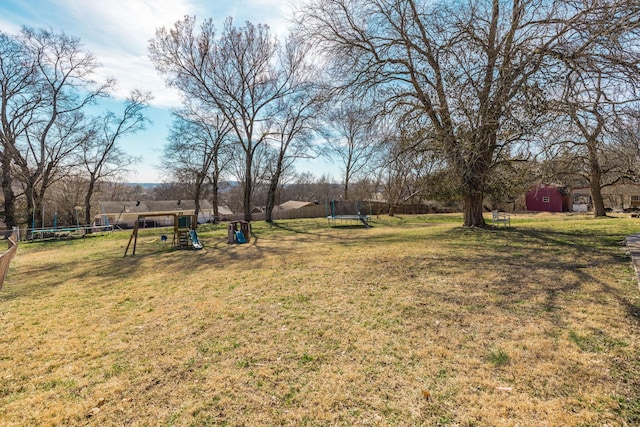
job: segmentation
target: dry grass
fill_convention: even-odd
[[[249,245],[226,245],[226,230],[199,230],[205,251],[167,251],[154,233],[142,237],[137,256],[122,258],[129,234],[72,241],[21,245],[0,298],[0,426],[46,425],[280,425],[623,426],[640,424],[640,295],[632,266],[620,242],[640,226],[637,219],[550,215],[513,217],[511,229],[463,230],[458,217],[377,218],[374,228],[328,228],[322,220],[284,221],[277,228],[255,223],[255,237]]]

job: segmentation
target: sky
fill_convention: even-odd
[[[281,0],[0,0],[0,31],[10,34],[17,34],[22,27],[50,29],[80,38],[85,50],[91,52],[102,66],[94,78],[99,81],[113,76],[118,82],[112,101],[104,104],[104,108],[116,112],[122,108],[122,102],[133,89],[152,92],[154,99],[146,113],[152,122],[145,130],[121,140],[121,146],[125,152],[143,159],[126,179],[130,182],[163,182],[163,172],[161,156],[171,122],[170,108],[180,106],[177,93],[167,88],[163,80],[156,72],[148,56],[148,42],[153,38],[157,28],[171,26],[186,15],[195,16],[199,22],[211,17],[220,30],[226,17],[232,17],[237,25],[243,25],[245,21],[270,25],[272,32],[281,36],[286,34],[293,1]],[[319,160],[302,162],[295,168],[301,172],[310,171],[316,175],[326,174],[337,178],[337,168],[323,160]]]

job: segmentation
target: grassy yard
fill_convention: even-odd
[[[293,425],[298,426],[628,426],[640,424],[640,290],[623,244],[624,236],[640,231],[640,219],[557,215],[515,215],[509,229],[463,230],[461,216],[431,215],[421,217],[374,218],[373,228],[328,227],[325,220],[282,221],[273,226],[256,222],[250,245],[226,245],[226,229],[199,229],[204,251],[171,251],[155,231],[140,235],[137,255],[122,258],[130,233],[68,241],[21,244],[0,296],[0,426],[84,425],[247,426]]]

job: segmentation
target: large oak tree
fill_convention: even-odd
[[[270,126],[272,119],[278,115],[278,108],[284,104],[280,101],[294,90],[291,83],[297,80],[293,77],[305,63],[289,60],[286,49],[280,49],[280,45],[266,25],[247,23],[242,27],[236,27],[230,18],[226,21],[219,37],[211,19],[204,21],[197,30],[194,17],[185,17],[170,29],[159,28],[149,47],[151,58],[159,72],[164,75],[169,85],[176,88],[185,96],[220,112],[230,124],[235,138],[244,156],[243,185],[243,206],[245,219],[250,220],[251,216],[256,157],[262,151],[271,131]]]
[[[464,226],[484,227],[483,206],[487,183],[494,167],[508,156],[511,146],[534,125],[528,119],[538,116],[530,111],[539,108],[540,95],[548,82],[557,76],[550,57],[579,34],[586,33],[595,35],[585,43],[596,43],[595,34],[606,34],[608,23],[602,16],[609,1],[576,1],[510,0],[438,2],[423,0],[308,0],[297,15],[298,28],[317,43],[320,52],[332,65],[335,77],[346,90],[366,92],[375,89],[388,110],[399,111],[434,130],[433,142],[453,171],[459,193],[464,201]]]

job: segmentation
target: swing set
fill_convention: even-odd
[[[195,249],[202,249],[203,247],[199,240],[196,232],[197,224],[197,219],[196,215],[191,215],[162,213],[163,214],[142,214],[138,215],[135,225],[127,246],[125,250],[124,257],[126,257],[133,241],[133,246],[131,255],[135,255],[136,251],[138,236],[139,224],[145,224],[146,218],[155,217],[165,217],[169,216],[173,217],[173,236],[171,246],[173,248],[187,248],[191,247]]]

